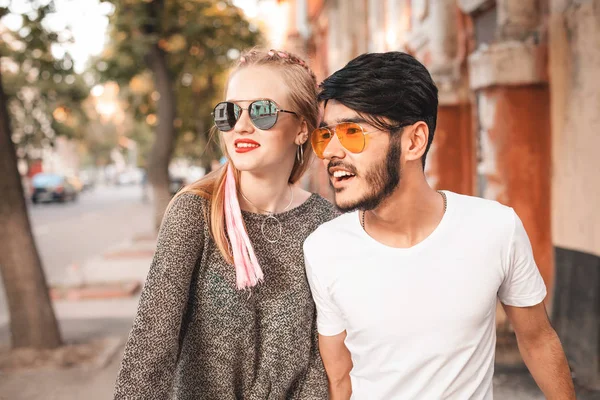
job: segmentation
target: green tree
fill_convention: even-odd
[[[109,164],[111,158],[110,153],[119,146],[118,135],[118,127],[112,122],[104,122],[98,119],[92,118],[85,128],[85,137],[84,142],[85,144],[84,163],[90,166],[105,166]]]
[[[52,47],[60,42],[69,40],[68,34],[51,32],[44,27],[44,19],[54,11],[53,1],[41,6],[32,0],[30,4],[32,12],[20,16],[22,20],[21,26],[16,33],[6,29],[1,32],[0,53],[6,66],[3,76],[8,110],[11,116],[12,139],[15,145],[18,158],[29,162],[37,157],[40,149],[51,147],[56,136],[61,135],[77,139],[82,138],[82,127],[87,123],[87,117],[81,105],[89,94],[89,89],[81,76],[74,72],[73,59],[67,54],[61,59],[56,59],[51,52]]]
[[[0,270],[5,288],[10,316],[10,325],[13,347],[55,348],[62,343],[58,324],[52,308],[42,265],[34,240],[26,207],[24,193],[17,165],[17,154],[12,138],[7,101],[2,84],[4,70],[0,68],[0,194]],[[10,42],[2,46],[0,56],[12,55],[7,60],[11,67],[20,68],[30,60],[34,66],[40,54],[34,51],[43,45],[48,47],[55,38],[45,35],[46,31],[38,31],[40,36],[30,39],[36,41],[24,43],[22,36],[14,35]],[[52,9],[52,3],[37,9],[40,22]],[[44,126],[51,124],[51,120],[41,121],[40,110],[33,116]],[[0,18],[9,11],[5,8],[0,8]],[[39,63],[52,64],[51,59],[43,59]],[[31,51],[30,58],[26,56]]]
[[[242,11],[227,1],[191,0],[109,0],[116,7],[111,19],[110,42],[102,58],[96,65],[102,77],[119,83],[134,115],[155,129],[155,139],[149,155],[148,174],[154,193],[155,225],[157,229],[170,197],[168,167],[174,152],[178,132],[183,132],[187,141],[206,146],[209,128],[211,105],[218,94],[222,94],[224,73],[238,56],[241,49],[256,45],[259,40],[259,34],[245,19]]]

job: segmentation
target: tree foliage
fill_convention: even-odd
[[[190,0],[164,0],[162,11],[158,14],[153,7],[153,1],[111,0],[115,10],[111,18],[110,42],[101,58],[96,62],[96,68],[104,80],[113,80],[119,83],[130,113],[141,123],[154,127],[157,123],[157,103],[159,95],[154,83],[148,58],[151,46],[157,45],[165,54],[176,100],[176,117],[173,122],[179,144],[176,151],[177,155],[195,159],[203,157],[203,163],[208,164],[211,158],[218,157],[217,148],[206,149],[209,128],[212,124],[210,114],[214,101],[222,95],[225,73],[242,49],[259,44],[260,36],[256,29],[245,18],[241,10],[232,5],[230,1]]]
[[[42,4],[30,1],[31,12],[19,15],[22,20],[21,27],[15,32],[3,26],[0,30],[0,56],[2,57],[3,81],[8,101],[8,106],[12,127],[12,137],[17,149],[17,154],[20,159],[28,159],[37,158],[41,149],[52,146],[55,136],[64,135],[71,138],[82,138],[82,128],[88,120],[81,103],[88,97],[89,89],[82,77],[75,72],[73,61],[67,52],[63,58],[56,58],[52,53],[52,47],[69,40],[68,32],[51,32],[44,25],[44,20],[55,11],[53,1]],[[9,14],[10,8],[0,8],[0,26],[2,17]]]

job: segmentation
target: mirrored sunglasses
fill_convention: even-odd
[[[251,122],[257,128],[263,130],[267,130],[273,127],[277,121],[280,112],[290,113],[299,116],[296,112],[280,109],[274,101],[267,99],[259,99],[251,102],[247,108],[243,108],[237,104],[232,102],[222,102],[217,104],[212,113],[215,124],[220,131],[225,132],[231,131],[241,116],[243,110],[248,111]]]

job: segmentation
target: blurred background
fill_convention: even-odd
[[[320,81],[359,54],[395,50],[408,51],[428,67],[440,91],[438,123],[425,174],[433,187],[492,199],[516,208],[531,239],[536,260],[550,293],[545,303],[564,344],[582,399],[600,399],[600,343],[600,159],[600,0],[106,0],[0,0],[0,359],[0,399],[110,399],[120,358],[154,250],[157,226],[173,193],[220,165],[223,159],[216,139],[210,136],[212,106],[221,99],[228,71],[243,50],[253,46],[289,50],[306,58]],[[495,394],[498,399],[542,399],[518,355],[511,328],[500,308],[497,313],[498,350]],[[327,176],[317,160],[300,184],[331,199]]]

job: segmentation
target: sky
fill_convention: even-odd
[[[73,58],[75,71],[79,73],[84,71],[90,57],[100,54],[103,49],[107,35],[108,23],[108,17],[113,9],[112,5],[95,0],[55,0],[56,13],[47,18],[47,27],[58,32],[70,27],[73,39],[73,43],[67,43],[53,48],[53,52],[56,57],[62,57],[65,51],[69,52]],[[257,0],[233,0],[234,4],[243,9],[247,16],[251,18],[255,17],[258,12]],[[2,23],[12,30],[20,29],[21,20],[19,16],[12,14],[3,18]],[[12,1],[11,10],[15,13],[25,13],[31,10],[26,1]],[[0,0],[0,6],[6,6],[10,0]]]

